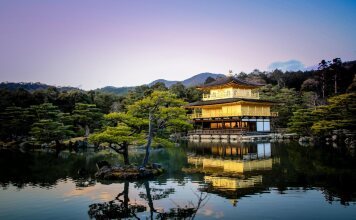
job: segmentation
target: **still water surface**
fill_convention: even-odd
[[[178,147],[153,150],[151,160],[160,162],[166,169],[166,173],[152,180],[125,182],[111,182],[94,180],[95,163],[100,160],[107,160],[114,164],[121,160],[119,156],[109,151],[61,152],[57,157],[54,153],[38,152],[21,153],[7,150],[0,150],[0,219],[104,219],[113,218],[148,219],[175,218],[179,217],[189,219],[240,219],[244,218],[253,219],[356,219],[356,159],[353,152],[345,148],[336,149],[328,146],[318,147],[303,147],[296,143],[238,143],[234,144],[222,143],[185,143]],[[130,151],[132,162],[141,162],[144,152],[138,148]],[[87,172],[78,173],[78,168],[84,168]]]

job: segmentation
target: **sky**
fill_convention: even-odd
[[[267,70],[278,68],[285,70],[303,69],[317,64],[323,59],[330,60],[339,56],[343,61],[356,60],[356,1],[336,0],[218,0],[63,0],[59,1],[49,0],[0,0],[0,82],[40,82],[60,86],[75,86],[84,89],[93,89],[105,86],[133,86],[145,84],[157,79],[183,80],[199,73],[206,72],[227,74],[230,69],[235,73],[250,72],[254,69]]]

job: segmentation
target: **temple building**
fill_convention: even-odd
[[[193,103],[189,103],[186,108],[191,109],[190,117],[193,123],[195,130],[194,132],[198,134],[213,134],[228,135],[239,134],[249,132],[256,132],[265,133],[271,131],[271,118],[278,116],[278,112],[271,112],[271,106],[275,104],[274,102],[260,99],[259,93],[254,91],[263,85],[240,80],[233,76],[228,76],[223,78],[219,78],[215,81],[198,87],[196,87],[204,92],[202,100]]]

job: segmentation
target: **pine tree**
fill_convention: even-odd
[[[73,120],[76,125],[81,127],[84,128],[85,132],[85,136],[88,136],[92,130],[93,130],[100,127],[102,122],[103,116],[99,108],[97,108],[95,104],[76,103],[72,115]]]

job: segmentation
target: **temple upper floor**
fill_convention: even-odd
[[[251,82],[247,82],[237,78],[233,76],[229,76],[227,77],[219,78],[212,82],[204,85],[196,87],[204,92],[203,97],[203,101],[216,100],[221,99],[236,98],[259,99],[259,93],[255,90],[264,85]]]
[[[242,98],[255,99],[259,99],[259,93],[257,92],[255,92],[251,89],[239,88],[235,88],[232,87],[228,88],[212,89],[207,93],[203,94],[203,101],[213,100],[231,98]]]

